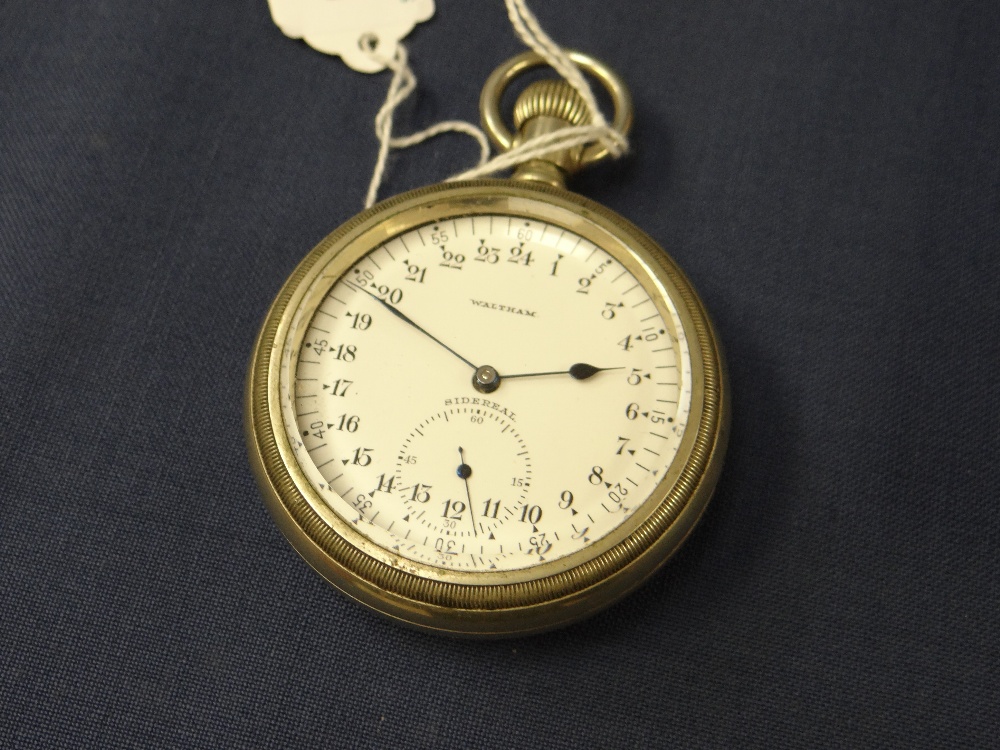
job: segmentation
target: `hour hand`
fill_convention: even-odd
[[[568,375],[577,380],[585,380],[600,372],[614,370],[626,369],[623,367],[607,367],[601,368],[585,363],[577,363],[570,366],[568,370],[514,374],[515,375],[502,375],[503,379],[534,377],[556,375]]]

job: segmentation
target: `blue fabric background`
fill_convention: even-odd
[[[258,324],[283,279],[310,247],[360,208],[377,149],[371,125],[389,79],[366,77],[279,34],[263,2],[8,0],[0,5],[0,729],[0,747],[604,747],[995,747],[999,744],[1000,458],[1000,5],[993,0],[791,2],[787,0],[674,0],[669,3],[535,2],[540,20],[559,41],[610,61],[633,87],[638,115],[631,158],[580,177],[577,189],[623,213],[652,234],[686,268],[712,312],[729,355],[735,406],[729,462],[705,520],[676,559],[636,595],[587,622],[550,635],[508,642],[455,642],[402,629],[348,602],[301,562],[270,521],[247,467],[241,424],[243,375]],[[400,133],[451,117],[475,119],[480,86],[494,66],[520,50],[499,2],[439,0],[437,17],[408,38],[420,92],[396,117]],[[384,195],[434,182],[471,164],[477,149],[470,140],[452,135],[392,157]]]

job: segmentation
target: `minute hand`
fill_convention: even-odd
[[[348,285],[359,291],[363,292],[382,305],[389,311],[397,317],[437,343],[463,362],[474,369],[476,369],[476,365],[458,353],[446,344],[419,325],[403,313],[385,301],[359,285],[347,282]]]
[[[626,369],[623,367],[612,367],[600,368],[584,363],[576,363],[567,370],[546,372],[526,373],[502,376],[504,380],[515,378],[520,378],[567,374],[578,380],[585,380],[600,372],[604,371]]]

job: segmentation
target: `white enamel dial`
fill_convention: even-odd
[[[303,297],[293,320],[280,381],[282,417],[296,461],[323,503],[378,548],[422,564],[455,571],[516,571],[567,557],[615,533],[640,511],[675,457],[687,423],[691,400],[691,359],[686,335],[670,299],[639,279],[608,250],[563,227],[520,216],[485,214],[427,223],[378,245],[341,274],[320,272]],[[488,381],[493,367],[500,382],[474,387],[473,377]]]

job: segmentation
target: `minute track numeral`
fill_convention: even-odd
[[[372,318],[371,314],[353,313],[347,312],[346,317],[352,321],[350,328],[363,331],[369,329],[372,323]]]
[[[413,502],[424,504],[428,503],[431,497],[429,491],[433,487],[430,485],[417,483],[412,486],[412,493],[408,499]]]
[[[456,520],[461,520],[466,509],[466,503],[462,501],[446,500],[444,506],[442,517],[446,519]]]
[[[665,328],[655,329],[655,327],[645,329],[637,333],[627,335],[625,338],[616,343],[625,351],[630,351],[637,345],[644,342],[649,343],[656,342],[662,334],[664,336],[667,332]],[[667,349],[655,349],[651,352],[658,352],[667,351]],[[647,298],[644,302],[652,301]]]
[[[356,345],[350,344],[340,344],[335,351],[332,347],[330,351],[333,355],[334,359],[346,362],[352,362],[356,359],[357,351]]]
[[[628,494],[628,490],[619,483],[615,483],[612,488],[608,493],[608,497],[615,503],[620,505]]]
[[[523,252],[523,242],[518,246],[512,247],[509,252],[508,263],[519,264],[528,267],[534,262],[531,250],[526,253]],[[530,230],[526,230],[529,235],[530,237]]]
[[[332,396],[339,397],[346,397],[347,394],[354,381],[343,379],[336,379],[333,383],[328,385],[324,384],[323,389],[329,391]]]
[[[403,291],[399,288],[392,288],[387,285],[373,285],[372,286],[380,299],[386,300],[395,305],[397,305],[403,300]]]
[[[631,373],[627,376],[626,381],[629,385],[636,386],[641,384],[643,379],[651,380],[651,374],[639,368],[632,368]],[[658,383],[657,385],[662,385]]]
[[[318,420],[309,424],[309,429],[302,432],[303,436],[312,436],[322,440],[325,433],[324,424],[323,420]]]
[[[520,521],[525,523],[529,523],[536,526],[540,521],[543,515],[543,512],[541,507],[537,505],[524,505],[521,510]]]
[[[463,520],[467,507],[465,501],[453,500],[446,500],[444,506],[441,516],[442,520],[441,525],[446,529],[456,529],[459,522]]]
[[[372,502],[366,495],[360,493],[352,503],[352,504],[362,515],[372,507]]]
[[[640,416],[649,420],[651,424],[662,424],[673,421],[673,417],[668,417],[664,411],[660,409],[644,409],[638,402],[630,402],[625,409],[625,415],[628,420],[633,421],[637,420]],[[657,399],[657,402],[664,402],[664,399]]]
[[[455,270],[461,270],[466,259],[464,255],[459,253],[453,253],[441,247],[442,255],[441,262],[438,263],[438,266]]]
[[[557,271],[557,267],[559,263],[565,256],[561,254],[557,254],[556,260],[553,262],[551,271],[550,276],[556,276]]]
[[[341,414],[339,422],[335,427],[333,423],[328,423],[328,427],[341,431],[346,431],[352,433],[356,432],[360,424],[360,417],[356,415]]]
[[[349,463],[353,465],[364,467],[370,465],[372,461],[372,455],[373,449],[365,447],[365,448],[360,447],[355,449],[353,457],[342,461],[345,465]]]
[[[485,244],[485,240],[480,240],[480,246],[476,249],[477,254],[474,260],[478,262],[486,263],[492,265],[497,264],[499,260],[500,249],[493,247],[487,247]]]
[[[619,302],[617,305],[608,301],[601,311],[601,317],[609,321],[615,318],[617,308],[621,308],[624,307],[624,303]]]
[[[535,555],[542,557],[552,549],[553,545],[546,537],[546,533],[540,533],[529,538],[529,547],[527,551],[528,555]]]
[[[379,492],[390,493],[396,480],[396,476],[383,473],[378,476],[377,485],[373,490],[369,492],[369,496],[374,496],[374,494]]]
[[[427,268],[414,264],[406,264],[406,274],[403,278],[407,281],[422,284],[425,282]]]
[[[458,544],[456,540],[440,538],[437,538],[434,543],[434,547],[437,552],[443,555],[455,555],[459,554],[461,550],[457,546]]]
[[[304,348],[311,349],[316,355],[320,356],[330,349],[328,340],[324,339],[317,339],[304,343]]]

